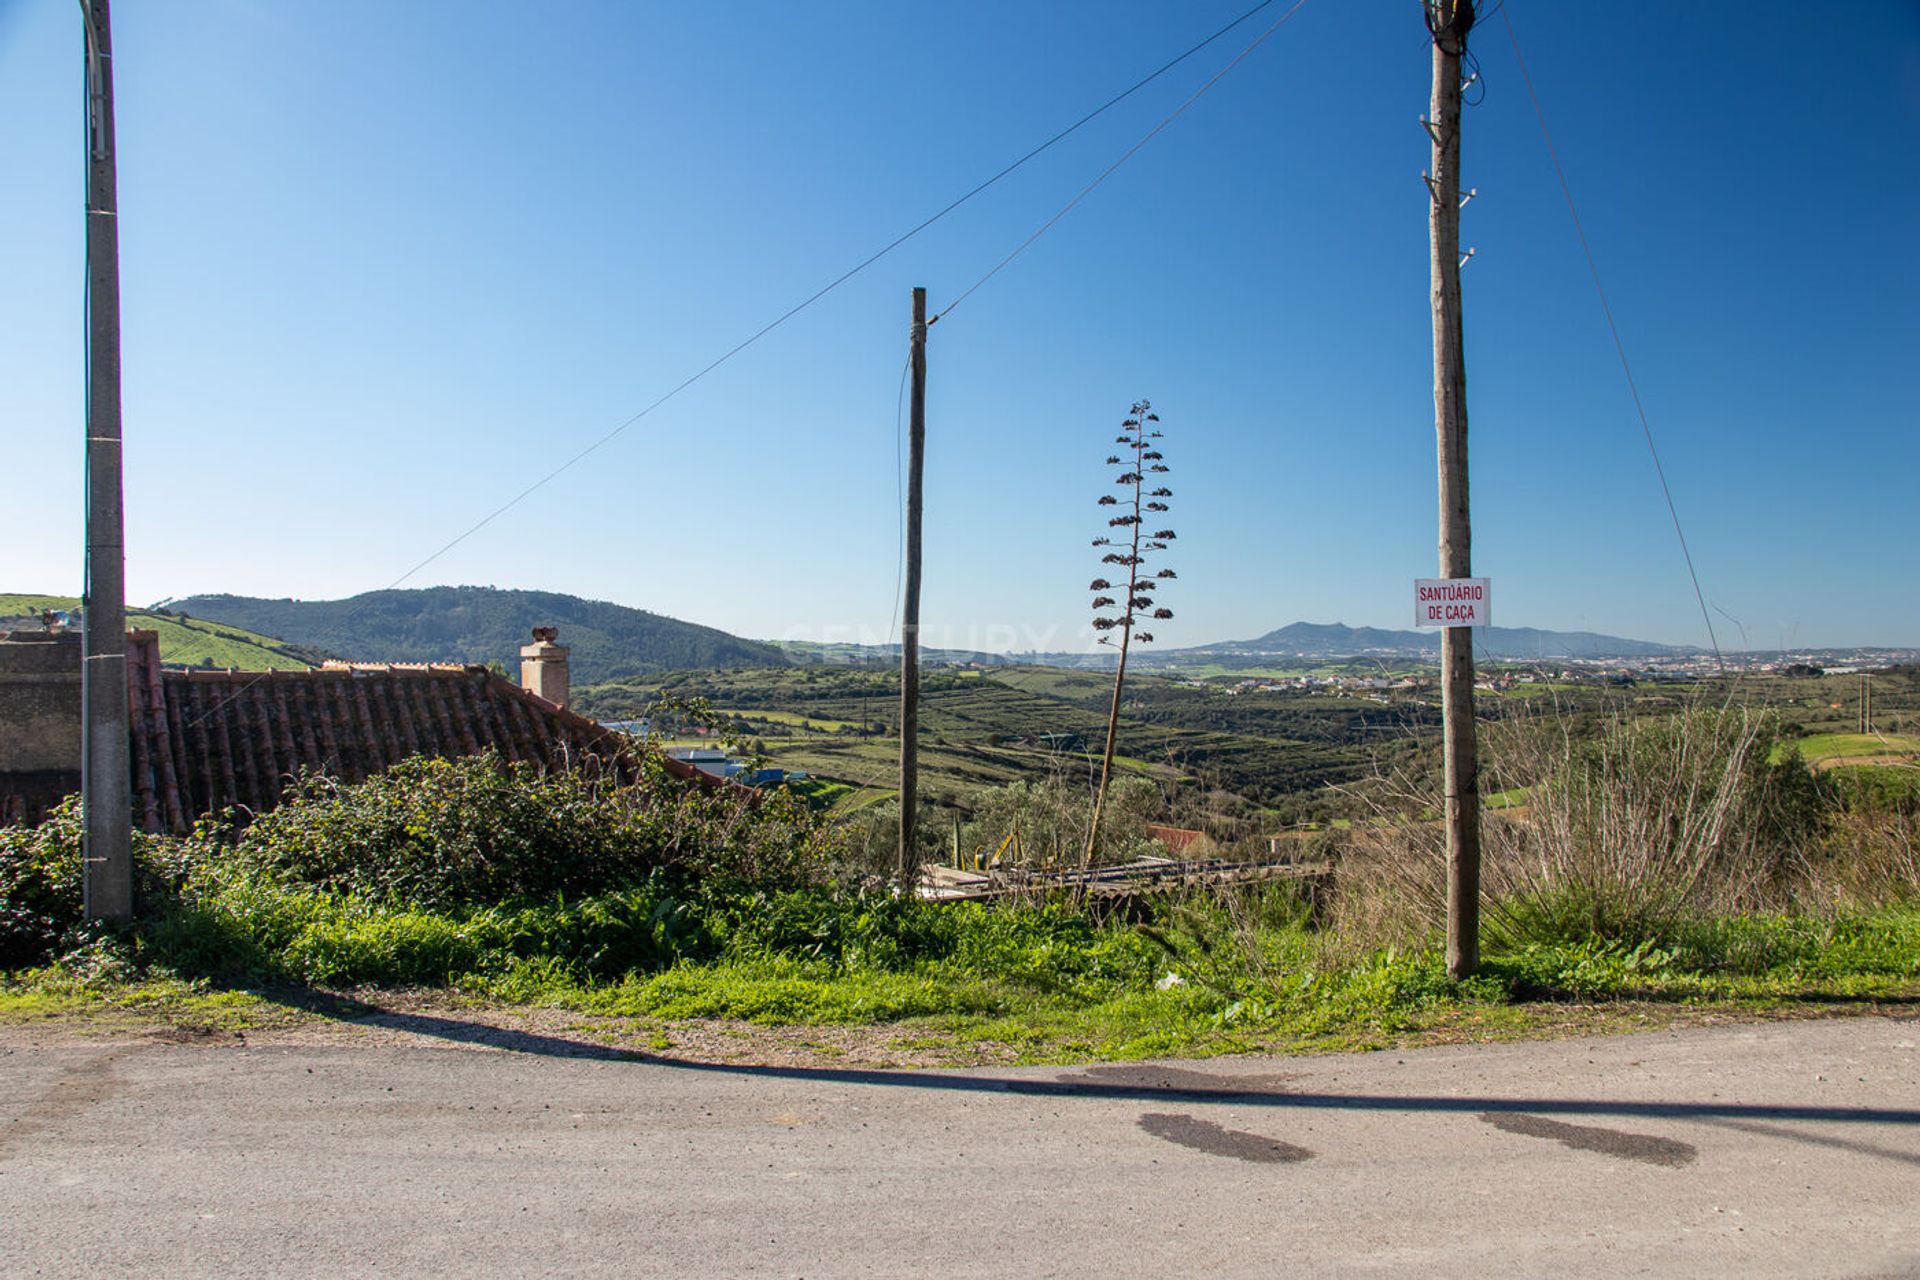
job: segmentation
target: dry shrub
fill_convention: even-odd
[[[1812,861],[1810,899],[1840,907],[1871,907],[1910,904],[1920,900],[1920,814],[1901,808],[1852,808],[1835,815],[1819,856]]]
[[[1482,794],[1525,789],[1524,808],[1488,811],[1483,822],[1484,922],[1488,941],[1498,946],[1569,937],[1645,938],[1689,916],[1801,907],[1814,879],[1809,853],[1819,846],[1828,808],[1817,782],[1794,753],[1773,759],[1777,729],[1772,717],[1745,709],[1695,705],[1656,719],[1614,715],[1578,737],[1572,722],[1557,716],[1490,726],[1483,733]],[[1335,921],[1344,934],[1371,944],[1430,936],[1445,920],[1445,841],[1438,794],[1431,780],[1407,775],[1375,779],[1376,822],[1358,833],[1340,867]]]
[[[1016,781],[977,795],[972,816],[960,835],[963,852],[990,856],[1017,833],[1020,854],[1008,845],[1004,861],[1035,867],[1078,866],[1087,848],[1093,812],[1086,786],[1060,769],[1036,781]],[[1144,833],[1148,819],[1162,803],[1159,788],[1149,779],[1123,776],[1113,782],[1098,838],[1097,864],[1108,865],[1166,852]]]
[[[1443,827],[1436,821],[1382,813],[1376,825],[1351,834],[1336,865],[1332,914],[1333,931],[1345,942],[1363,950],[1425,941],[1445,924],[1445,843]]]

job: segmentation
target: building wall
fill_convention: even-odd
[[[77,633],[16,632],[0,634],[0,821],[33,821],[63,796],[79,789],[81,762],[81,642]]]

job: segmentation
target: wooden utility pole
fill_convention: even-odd
[[[83,714],[82,787],[85,833],[83,852],[83,905],[87,918],[130,920],[133,908],[124,570],[117,202],[109,0],[83,0],[87,116],[86,271],[87,348],[86,543],[83,601]]]
[[[1444,579],[1472,577],[1459,234],[1460,188],[1461,63],[1474,17],[1473,0],[1424,0],[1433,46],[1431,116],[1424,122],[1431,137],[1430,228],[1435,403],[1439,484],[1439,572]],[[1442,632],[1442,661],[1448,921],[1447,970],[1454,979],[1474,974],[1479,965],[1480,820],[1474,706],[1472,627],[1447,627]]]
[[[898,876],[902,895],[914,893],[919,871],[916,843],[917,797],[917,742],[919,678],[919,614],[921,575],[923,468],[925,433],[926,334],[926,288],[917,286],[912,290],[911,373],[909,464],[905,524],[905,560],[901,655],[900,756]]]

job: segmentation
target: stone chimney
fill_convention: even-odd
[[[532,630],[533,642],[521,648],[521,684],[524,689],[564,709],[570,702],[569,649],[557,644],[557,627],[537,627]]]

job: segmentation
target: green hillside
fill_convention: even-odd
[[[360,661],[499,661],[512,666],[535,625],[558,626],[561,643],[571,648],[572,679],[581,684],[677,669],[787,666],[789,659],[776,647],[637,609],[558,593],[463,586],[381,591],[332,602],[208,595],[178,600],[171,607],[200,618],[279,636]]]
[[[179,615],[172,611],[128,609],[128,627],[157,631],[163,663],[249,670],[284,669],[316,665],[331,655],[322,650],[292,644],[251,630]],[[77,597],[21,594],[0,594],[0,620],[37,619],[43,610],[71,611],[79,608]]]

